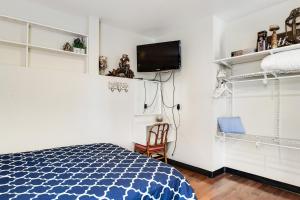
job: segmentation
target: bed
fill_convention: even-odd
[[[30,152],[0,155],[0,200],[27,200],[31,199],[38,200],[85,200],[108,199],[162,199],[166,200],[173,199],[196,199],[193,190],[181,173],[171,166],[156,160],[148,158],[115,145],[103,143],[103,144],[80,145]]]

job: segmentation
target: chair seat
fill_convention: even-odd
[[[134,152],[137,152],[142,154],[146,154],[148,157],[157,158],[156,156],[159,156],[159,158],[164,159],[164,162],[167,163],[167,136],[169,129],[169,124],[167,123],[158,123],[151,126],[151,127],[148,131],[147,145],[144,145],[136,143],[134,146]],[[151,143],[152,145],[149,144]]]
[[[152,152],[156,152],[164,150],[165,146],[164,148],[164,145],[151,146],[151,144],[148,149],[148,151]],[[139,144],[135,144],[135,148],[136,150],[140,150],[144,152],[145,151],[147,150],[147,146]]]

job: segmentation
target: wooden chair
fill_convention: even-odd
[[[146,147],[145,145],[138,144],[136,143],[134,147],[134,151],[142,154],[146,154],[148,157],[152,157],[157,159],[164,159],[165,163],[167,163],[167,139],[169,128],[169,124],[167,123],[159,123],[154,125],[149,129]],[[158,155],[155,157],[153,157],[153,155]]]

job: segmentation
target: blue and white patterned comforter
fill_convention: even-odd
[[[166,200],[173,199],[196,199],[193,190],[182,174],[172,167],[156,160],[148,158],[112,144],[92,144],[58,148],[40,151],[0,155],[0,200],[70,200],[123,199],[162,199]]]

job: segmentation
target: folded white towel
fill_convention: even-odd
[[[287,70],[300,70],[300,49],[296,49],[298,50],[293,50],[270,55],[264,58],[261,64],[261,68],[265,71]]]

